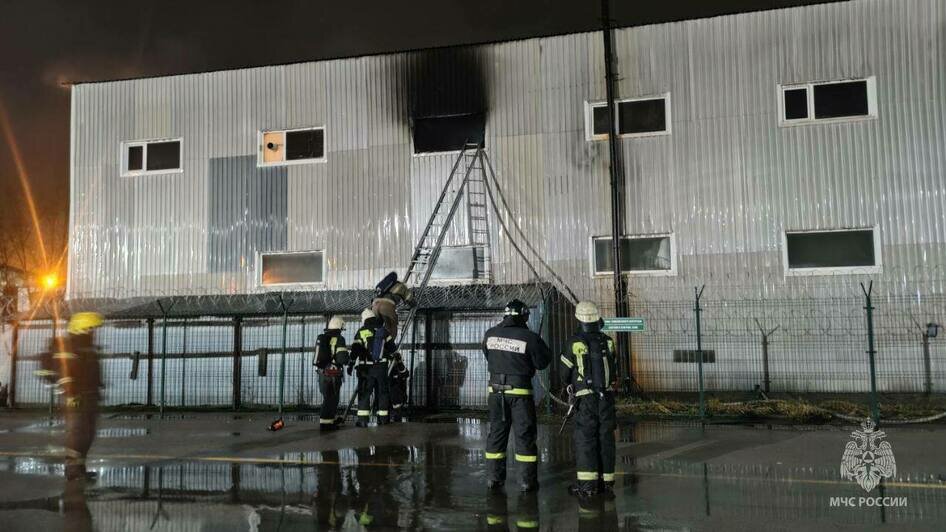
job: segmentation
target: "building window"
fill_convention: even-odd
[[[442,247],[431,275],[431,280],[438,281],[475,281],[487,278],[487,272],[488,268],[487,257],[482,246],[457,246],[455,247]]]
[[[876,273],[880,271],[881,261],[878,230],[873,229],[848,229],[844,230],[793,232],[787,232],[785,236],[784,257],[787,275],[799,275],[845,273]]]
[[[413,119],[413,147],[415,155],[461,151],[466,144],[485,144],[485,116],[481,113],[474,113],[445,116],[433,116]]]
[[[305,251],[298,252],[261,253],[260,258],[260,269],[261,275],[260,282],[262,286],[299,285],[304,284],[318,284],[324,282],[324,251]]]
[[[621,269],[623,273],[675,275],[676,271],[675,251],[673,241],[673,234],[665,235],[627,236],[621,238]],[[612,241],[611,237],[593,237],[592,242],[592,259],[593,275],[602,275],[611,274],[613,262]]]
[[[121,165],[122,169],[122,175],[126,176],[178,172],[182,170],[182,139],[161,139],[144,141],[123,142],[121,147],[122,155]]]
[[[781,125],[794,125],[818,122],[873,118],[877,116],[876,103],[876,85],[874,76],[863,79],[812,83],[780,86],[779,117]]]
[[[658,97],[624,99],[615,101],[616,127],[619,136],[628,137],[662,135],[670,133],[670,98],[669,93]],[[609,128],[607,102],[587,102],[586,107],[586,136],[588,140],[604,140],[608,138]]]
[[[276,166],[296,164],[302,164],[325,161],[325,134],[324,127],[316,127],[286,130],[260,132],[259,161],[259,166]]]

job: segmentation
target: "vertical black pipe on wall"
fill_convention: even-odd
[[[625,188],[617,141],[615,95],[615,77],[613,69],[613,38],[609,8],[609,0],[602,0],[601,4],[606,80],[606,91],[609,133],[608,137],[611,195],[611,219],[613,288],[615,293],[615,317],[625,317],[629,315],[626,284],[621,269],[621,237],[624,232],[624,218]],[[628,333],[615,333],[617,349],[623,375],[623,388],[625,394],[629,394],[631,379],[630,343]]]

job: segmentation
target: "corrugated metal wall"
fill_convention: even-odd
[[[74,298],[258,292],[256,252],[284,247],[290,250],[325,249],[327,266],[326,290],[372,287],[386,271],[403,269],[456,155],[412,155],[410,118],[421,107],[486,108],[486,147],[517,220],[539,252],[580,295],[610,305],[611,278],[592,278],[589,262],[591,236],[610,234],[607,142],[585,141],[584,102],[605,98],[602,36],[594,32],[446,50],[425,51],[151,79],[74,86],[73,212],[69,295]],[[710,304],[718,304],[734,327],[717,329],[718,335],[756,344],[753,318],[781,315],[795,352],[827,365],[824,374],[848,374],[863,349],[852,330],[833,358],[824,363],[825,339],[810,334],[822,315],[833,311],[841,322],[859,313],[859,276],[784,277],[781,250],[784,231],[877,226],[882,246],[883,272],[872,277],[882,295],[916,296],[899,309],[946,320],[942,298],[929,307],[927,296],[942,296],[946,282],[946,69],[946,0],[856,0],[847,2],[616,30],[617,97],[671,94],[672,135],[621,139],[628,234],[674,233],[678,275],[631,277],[632,311],[649,317],[656,330],[635,340],[635,369],[662,376],[670,348],[693,348],[687,309],[694,285],[707,284]],[[876,76],[878,119],[791,127],[778,127],[777,84]],[[327,162],[286,167],[286,188],[264,186],[256,168],[226,176],[224,161],[252,161],[258,154],[258,130],[326,126]],[[119,177],[120,142],[163,137],[184,138],[184,169],[182,173],[128,178]],[[493,273],[497,283],[527,282],[531,274],[493,222]],[[275,193],[265,208],[250,208],[246,195]],[[778,301],[792,308],[800,297],[811,303],[786,319]],[[744,386],[721,374],[720,388]],[[424,94],[432,82],[448,96]],[[860,381],[838,388],[861,390]],[[673,311],[652,306],[671,301]],[[462,226],[449,242],[460,240]]]
[[[616,31],[619,97],[671,93],[672,135],[621,140],[627,185],[627,231],[632,234],[675,233],[681,278],[739,268],[779,280],[783,230],[879,226],[886,265],[894,269],[944,263],[944,163],[946,75],[943,70],[945,3],[941,0],[862,0],[621,30]],[[257,291],[255,252],[275,248],[326,250],[329,268],[326,289],[370,287],[386,271],[403,267],[455,155],[412,156],[409,115],[418,87],[409,81],[446,63],[440,51],[425,51],[282,66],[75,86],[71,297],[108,297]],[[584,140],[583,102],[604,98],[601,34],[586,33],[469,48],[477,71],[439,76],[445,92],[462,92],[482,83],[487,111],[487,147],[518,219],[535,245],[580,290],[589,291],[589,237],[609,233],[607,143]],[[776,84],[876,75],[880,119],[846,123],[779,128]],[[286,167],[288,186],[255,188],[265,178],[228,161],[253,162],[259,129],[326,126],[327,163]],[[163,137],[184,138],[183,173],[125,178],[119,176],[120,142]],[[494,259],[498,282],[522,282],[528,275],[502,236]],[[270,190],[286,208],[255,210],[245,202]],[[235,252],[241,260],[236,272],[214,266]],[[285,223],[287,240],[255,233]],[[226,213],[214,208],[232,200]]]

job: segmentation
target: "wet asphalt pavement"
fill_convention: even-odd
[[[618,473],[615,500],[580,503],[566,493],[574,474],[571,437],[558,437],[556,426],[540,426],[540,491],[529,495],[518,494],[515,464],[511,462],[506,494],[490,497],[485,489],[483,448],[488,424],[471,418],[439,423],[412,423],[321,433],[312,418],[287,417],[287,428],[274,434],[266,431],[271,414],[244,414],[240,420],[224,414],[170,414],[165,421],[140,415],[105,414],[88,465],[101,476],[94,484],[64,482],[62,460],[62,427],[37,414],[0,412],[0,531],[81,530],[265,531],[392,529],[461,530],[861,530],[879,528],[907,530],[944,530],[946,513],[946,426],[885,427],[897,464],[897,474],[869,492],[840,476],[841,457],[855,427],[728,426],[680,422],[621,423],[618,445]]]

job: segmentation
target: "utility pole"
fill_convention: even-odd
[[[613,286],[615,297],[615,317],[629,317],[626,283],[622,271],[621,238],[624,232],[624,207],[625,201],[624,182],[616,131],[615,78],[613,67],[613,39],[609,8],[609,0],[602,0],[601,6],[606,78],[606,92],[609,130],[608,135],[611,196],[611,231]],[[622,332],[616,332],[616,346],[623,373],[623,388],[625,394],[629,394],[631,387],[631,367],[630,334]]]

